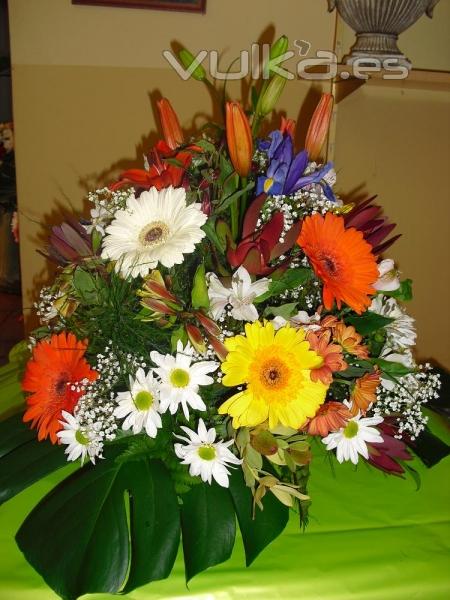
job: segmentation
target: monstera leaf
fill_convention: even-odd
[[[126,461],[120,453],[115,460],[111,457],[94,466],[90,465],[79,470],[62,482],[36,506],[24,522],[16,537],[18,545],[29,562],[64,600],[74,600],[83,594],[101,592],[126,593],[148,582],[165,578],[170,574],[178,549],[181,529],[187,582],[199,572],[228,559],[234,546],[237,516],[244,543],[248,565],[284,528],[288,519],[288,509],[269,494],[263,499],[264,511],[257,510],[253,519],[253,497],[239,469],[232,473],[229,490],[214,484],[199,483],[177,498],[171,476],[163,463],[148,456],[138,456]]]
[[[126,462],[104,460],[97,465],[83,468],[58,485],[49,495],[44,498],[25,520],[16,537],[17,543],[27,559],[53,589],[65,600],[71,600],[86,593],[129,591],[147,582],[167,577],[172,569],[179,543],[180,525],[178,502],[169,473],[160,461],[143,459]]]

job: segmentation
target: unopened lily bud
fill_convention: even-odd
[[[275,59],[287,52],[289,45],[289,41],[287,36],[283,35],[271,45],[269,56],[269,60]]]
[[[251,131],[247,116],[246,116],[242,107],[238,102],[226,102],[226,135],[228,148],[231,161],[236,172],[242,177],[246,177],[250,170],[252,162],[253,150],[253,143]]]
[[[271,112],[275,107],[283,91],[287,81],[287,79],[277,74],[270,81],[266,89],[259,99],[256,111],[260,116],[265,116]]]
[[[322,148],[327,135],[332,114],[333,102],[333,96],[330,94],[323,94],[316,108],[310,123],[307,134],[305,144],[305,148],[308,152],[310,160],[315,161],[319,159]]]
[[[197,60],[188,50],[183,48],[179,52],[178,56],[183,66],[187,71],[195,61],[196,64],[195,69],[193,69],[192,74],[193,78],[199,81],[204,81],[206,78],[206,74],[205,70],[201,64],[197,62]]]
[[[163,98],[157,102],[164,139],[171,150],[175,149],[184,143],[184,138],[178,118],[171,104],[168,99]]]

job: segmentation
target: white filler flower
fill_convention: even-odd
[[[346,426],[342,428],[337,432],[329,433],[322,441],[326,446],[327,450],[331,450],[336,449],[336,456],[339,463],[350,460],[355,466],[358,461],[358,455],[362,455],[367,460],[369,456],[366,442],[375,443],[382,443],[383,439],[380,432],[372,426],[380,424],[383,420],[382,416],[377,416],[365,418],[361,418],[359,413],[355,417],[349,420]]]
[[[194,251],[195,246],[206,235],[201,228],[208,218],[201,210],[201,204],[186,205],[186,194],[184,188],[169,187],[160,191],[155,188],[142,192],[138,199],[131,195],[127,202],[126,209],[116,211],[114,220],[106,229],[106,236],[103,241],[103,258],[117,261],[115,269],[125,276],[137,277],[146,275],[160,263],[167,268],[183,262],[183,255]]]
[[[214,273],[208,273],[208,293],[211,305],[210,311],[213,318],[218,319],[223,313],[227,305],[231,305],[231,315],[235,320],[255,322],[259,317],[258,312],[253,302],[256,297],[265,293],[269,289],[270,280],[266,278],[262,278],[252,283],[250,275],[245,267],[241,266],[233,275],[231,279],[231,288],[225,287]]]
[[[206,410],[206,406],[198,393],[199,387],[212,384],[214,380],[208,374],[218,369],[218,363],[211,361],[201,361],[192,363],[194,359],[194,352],[189,342],[184,349],[182,342],[178,340],[176,357],[169,354],[163,355],[155,351],[150,352],[151,359],[158,367],[154,369],[160,378],[160,403],[161,413],[169,409],[171,414],[175,414],[181,405],[185,418],[189,418],[189,407],[202,411]]]
[[[122,429],[127,430],[132,429],[133,434],[138,434],[144,429],[148,436],[152,438],[156,437],[158,428],[162,427],[161,417],[159,413],[159,388],[158,383],[155,379],[152,371],[146,374],[142,368],[139,368],[136,373],[135,380],[130,375],[130,391],[123,392],[119,392],[117,396],[118,405],[114,412],[114,416],[120,419],[125,419],[122,424]]]
[[[62,415],[65,420],[60,422],[64,429],[56,433],[61,443],[67,445],[65,452],[68,461],[74,461],[80,458],[83,464],[87,456],[95,465],[95,458],[100,452],[99,438],[97,433],[93,429],[87,430],[81,426],[77,418],[73,415],[63,410]]]
[[[227,448],[233,444],[233,440],[226,442],[221,441],[215,442],[216,432],[214,428],[207,429],[202,419],[200,419],[197,433],[194,431],[184,426],[181,427],[188,437],[177,435],[178,439],[183,440],[187,444],[175,443],[175,453],[182,460],[182,464],[189,465],[189,472],[191,476],[200,476],[204,482],[211,484],[212,478],[222,487],[229,487],[229,482],[228,477],[230,473],[226,466],[230,464],[238,465],[243,463]]]

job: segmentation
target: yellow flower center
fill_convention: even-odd
[[[202,445],[198,450],[198,454],[200,458],[206,461],[210,461],[214,459],[216,456],[216,449],[211,445]]]
[[[172,370],[170,375],[170,379],[171,383],[174,387],[180,388],[184,388],[189,384],[190,378],[189,373],[183,369],[177,368]]]
[[[289,383],[290,369],[284,361],[274,357],[272,357],[268,360],[263,362],[259,367],[259,378],[262,385],[268,390],[279,390],[284,388]]]
[[[346,438],[350,439],[356,436],[358,432],[359,428],[359,426],[357,422],[353,421],[349,421],[345,428],[344,429],[343,433]]]
[[[90,441],[88,437],[86,435],[85,436],[81,430],[77,430],[75,434],[75,439],[79,444],[83,445],[87,445],[89,442]]]
[[[153,246],[158,245],[166,241],[169,233],[169,229],[167,225],[160,221],[155,221],[145,226],[141,231],[139,235],[139,240],[142,245],[149,247]]]
[[[150,409],[153,404],[154,398],[150,392],[145,390],[141,390],[141,391],[137,393],[133,400],[136,407],[139,411],[146,411]]]

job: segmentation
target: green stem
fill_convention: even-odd
[[[231,232],[233,240],[235,241],[237,240],[239,225],[239,212],[238,207],[237,200],[230,205],[231,228]]]
[[[247,207],[248,193],[246,192],[237,200],[240,201],[239,214],[239,224],[241,230],[242,226]],[[242,188],[245,188],[247,185],[247,177],[243,177],[242,176],[241,181]]]

